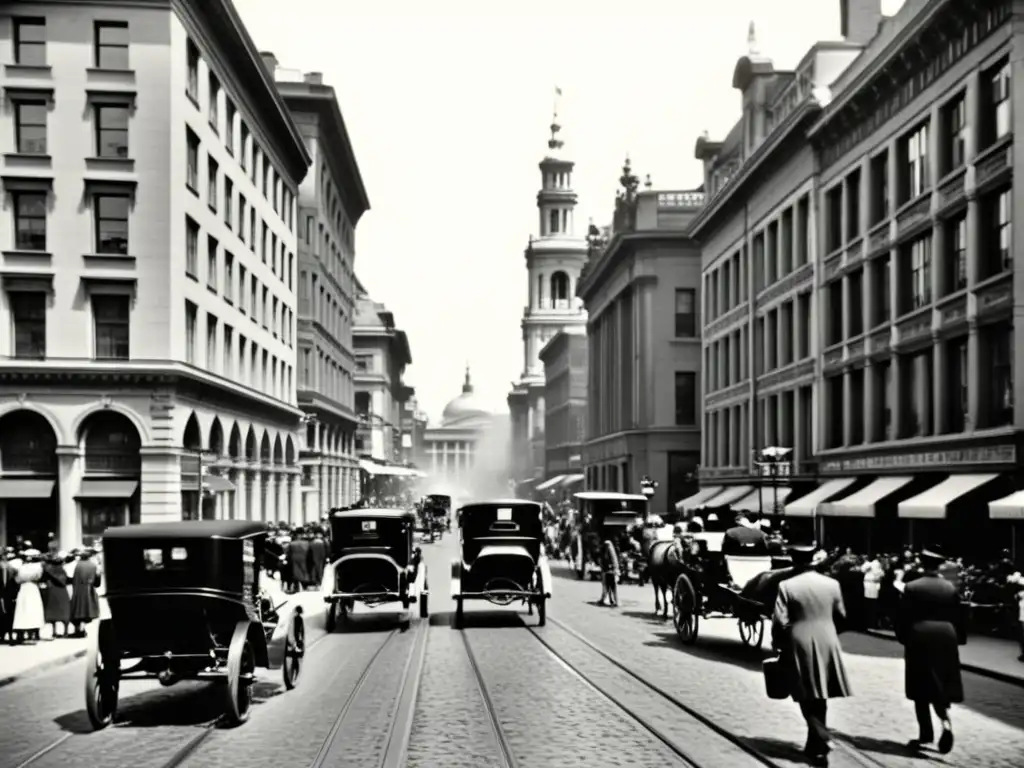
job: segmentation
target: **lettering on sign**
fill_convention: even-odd
[[[931,467],[944,464],[1008,464],[1016,462],[1016,451],[1014,445],[1003,445],[949,450],[866,456],[824,461],[821,466],[822,473],[865,470],[917,467]]]

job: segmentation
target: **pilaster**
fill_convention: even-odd
[[[57,450],[58,468],[58,540],[62,549],[69,549],[81,543],[81,517],[75,493],[80,486],[82,478],[81,452],[78,446],[59,446]]]
[[[252,473],[253,478],[252,489],[253,498],[252,511],[252,520],[257,521],[265,520],[266,493],[265,478],[264,473],[261,468],[255,468]]]
[[[141,457],[140,522],[169,522],[181,520],[182,515],[180,449],[160,447],[155,448],[143,447],[140,451]]]

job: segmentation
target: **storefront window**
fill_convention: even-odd
[[[127,505],[123,502],[98,501],[83,504],[82,513],[82,541],[84,545],[91,546],[96,540],[102,536],[107,528],[125,525],[128,521],[127,517]]]

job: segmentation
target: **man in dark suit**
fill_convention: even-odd
[[[766,536],[760,528],[752,526],[745,514],[741,513],[735,517],[736,525],[725,532],[722,544],[722,554],[727,555],[768,555]]]

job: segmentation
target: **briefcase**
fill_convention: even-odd
[[[779,657],[766,659],[762,662],[762,666],[767,696],[771,699],[780,700],[788,698],[790,694],[787,684],[782,662]]]

